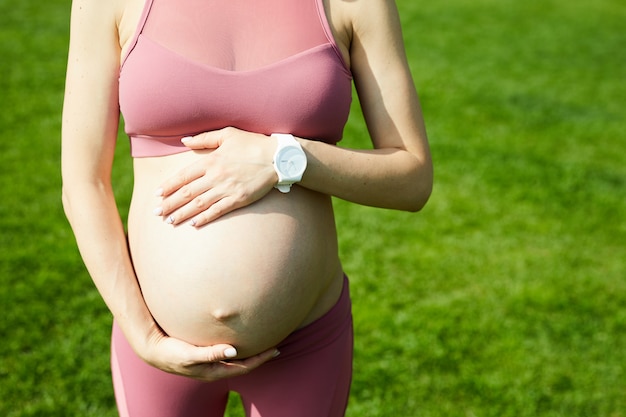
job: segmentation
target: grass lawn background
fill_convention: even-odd
[[[410,62],[423,103],[436,169],[435,191],[427,207],[419,214],[373,209],[336,201],[342,258],[351,278],[356,330],[355,375],[348,416],[609,417],[626,417],[626,139],[624,118],[626,99],[626,7],[621,0],[574,1],[449,0],[435,3],[399,0]],[[83,268],[60,204],[59,140],[70,1],[11,2],[0,0],[0,306],[0,416],[116,416],[108,366],[109,314]],[[131,179],[127,140],[121,134],[115,176],[121,208],[128,204]],[[344,146],[368,147],[357,104],[346,131]],[[242,416],[235,400],[229,410],[231,417]]]

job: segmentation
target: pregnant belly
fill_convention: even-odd
[[[318,318],[333,306],[341,290],[341,270],[337,253],[336,234],[330,199],[326,196],[297,187],[289,194],[282,194],[274,190],[260,201],[231,213],[205,227],[196,229],[188,225],[170,226],[159,217],[151,214],[155,201],[153,194],[154,187],[136,187],[129,217],[129,239],[132,257],[145,300],[156,321],[167,334],[197,345],[228,343],[237,347],[240,357],[246,357],[274,346],[294,330]]]

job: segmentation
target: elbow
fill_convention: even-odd
[[[68,194],[68,190],[66,186],[64,185],[61,190],[61,201],[62,205],[65,215],[69,220],[70,217],[70,198]]]
[[[77,186],[70,181],[69,184],[64,181],[61,190],[61,203],[66,217],[71,224],[72,220],[72,214],[79,211],[81,210],[75,207],[77,201],[85,200],[80,196],[84,197],[85,193],[84,190],[79,189]]]
[[[407,193],[408,198],[406,202],[405,211],[412,212],[419,212],[425,207],[431,196],[433,188],[433,169],[431,163],[421,166],[417,173],[414,174],[414,179],[411,184]]]
[[[426,205],[432,193],[432,183],[425,185],[421,185],[414,190],[413,195],[407,203],[405,210],[413,213],[421,211]]]

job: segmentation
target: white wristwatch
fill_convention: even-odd
[[[292,135],[286,134],[274,133],[271,136],[277,139],[278,143],[273,159],[273,165],[278,177],[278,182],[275,186],[278,190],[284,193],[288,193],[294,183],[301,181],[307,165],[307,158],[301,146]]]

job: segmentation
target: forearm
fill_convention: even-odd
[[[74,232],[82,258],[101,296],[133,346],[137,348],[138,344],[146,343],[156,325],[144,301],[134,272],[122,223],[110,187],[105,184],[91,184],[87,182],[63,186],[63,202],[66,214]]]
[[[308,159],[307,169],[300,184],[307,188],[356,203],[370,206],[411,211],[418,211],[425,205],[431,193],[433,176],[430,158],[421,158],[405,150],[394,148],[363,150],[348,149],[308,140],[300,140]]]

